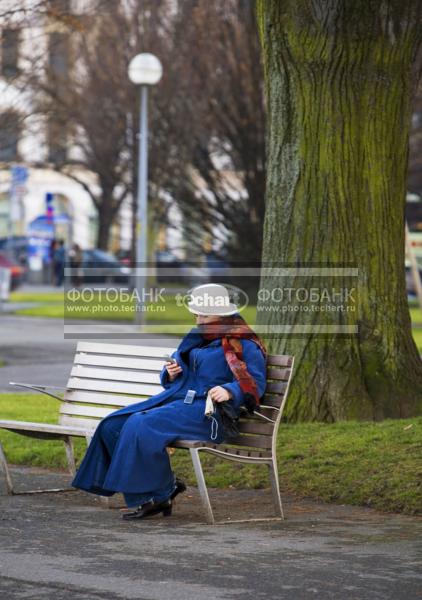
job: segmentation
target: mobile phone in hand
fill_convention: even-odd
[[[175,358],[171,357],[170,355],[166,355],[165,358],[167,363],[175,363],[177,362]]]

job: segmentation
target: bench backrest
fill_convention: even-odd
[[[78,342],[74,363],[60,410],[59,424],[95,429],[101,419],[118,408],[144,400],[162,391],[159,375],[165,361],[166,356],[174,351],[174,347],[139,346],[101,343]],[[285,404],[293,366],[293,357],[281,355],[269,355],[267,361],[267,383],[266,390],[260,411],[263,417],[242,418],[240,424],[241,436],[231,440],[231,444],[268,451],[275,450],[276,435]]]

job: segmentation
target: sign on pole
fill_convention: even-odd
[[[24,208],[23,199],[27,190],[25,185],[28,178],[28,170],[25,166],[19,165],[11,166],[11,184],[9,197],[10,207],[10,212],[9,210],[11,226],[10,230],[12,235],[14,232],[16,223],[23,223],[24,217]]]

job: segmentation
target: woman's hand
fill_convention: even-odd
[[[220,386],[216,386],[212,388],[211,388],[208,393],[210,394],[211,398],[213,401],[218,403],[230,400],[232,398],[232,394],[225,388]]]
[[[182,367],[178,365],[178,364],[175,360],[174,362],[170,362],[165,365],[167,370],[169,379],[172,383],[175,379],[182,371]]]

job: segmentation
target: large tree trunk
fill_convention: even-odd
[[[404,275],[404,214],[411,102],[421,41],[421,3],[417,0],[258,0],[257,13],[265,69],[268,118],[268,158],[266,212],[264,232],[263,261],[274,266],[357,267],[358,277],[315,276],[315,272],[298,272],[282,278],[263,274],[261,288],[285,288],[283,312],[276,312],[277,300],[271,300],[273,308],[259,306],[258,324],[275,332],[280,324],[287,334],[270,335],[269,350],[296,355],[296,368],[286,412],[291,420],[377,419],[417,415],[422,410],[422,363],[412,338]],[[307,297],[315,300],[322,288],[357,287],[357,293],[344,302],[346,312],[314,313],[310,301],[304,302],[286,288],[320,289]],[[318,329],[322,326],[335,327],[324,335]]]

